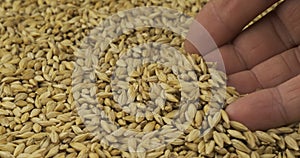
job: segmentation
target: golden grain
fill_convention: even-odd
[[[227,131],[231,136],[232,137],[244,140],[246,140],[245,136],[242,136],[244,135],[240,132],[236,130],[227,130]]]
[[[251,151],[243,142],[236,139],[232,139],[231,141],[234,148],[236,148],[236,149],[244,152],[249,154]]]
[[[219,147],[223,148],[224,146],[224,140],[220,134],[218,132],[214,131],[213,134],[213,136],[214,140]]]
[[[299,157],[299,123],[263,132],[251,132],[241,123],[230,121],[226,111],[220,109],[220,105],[211,102],[222,102],[225,96],[225,103],[230,104],[240,97],[234,87],[221,88],[224,83],[225,75],[215,70],[212,63],[206,63],[203,58],[196,54],[190,55],[183,51],[183,38],[179,36],[187,32],[181,28],[174,28],[180,35],[163,28],[150,28],[138,27],[134,30],[120,31],[127,26],[134,28],[135,24],[131,23],[133,19],[122,12],[116,14],[122,19],[114,18],[106,24],[111,32],[104,32],[100,37],[101,28],[92,30],[110,16],[118,11],[129,9],[138,6],[158,5],[175,9],[193,16],[208,1],[162,1],[152,0],[148,2],[139,0],[134,1],[84,2],[65,0],[58,3],[54,1],[33,0],[31,3],[18,0],[1,2],[0,12],[3,16],[0,21],[0,76],[1,80],[0,91],[1,100],[0,105],[0,157],[51,157],[58,158],[89,157],[93,158],[104,157],[249,157],[275,157],[275,154],[282,157]],[[176,14],[165,13],[159,9],[154,13],[150,13],[146,10],[134,14],[142,16],[134,21],[140,25],[144,23],[149,25],[163,23],[173,26],[177,26],[178,22],[188,26],[187,19]],[[177,55],[163,46],[154,44],[150,47],[138,47],[145,43],[158,43],[170,45],[180,51],[183,55]],[[112,38],[118,32],[124,33],[109,44],[97,41],[107,36],[106,41]],[[129,144],[125,144],[127,137],[133,137]],[[153,150],[150,148],[164,144],[161,148]],[[80,48],[88,48],[87,52],[80,50]],[[221,94],[212,98],[214,92]],[[187,98],[190,102],[181,105]],[[188,63],[181,61],[185,56]],[[157,53],[153,50],[157,49],[162,51]],[[159,138],[158,131],[163,135]],[[107,115],[107,119],[100,118]],[[88,40],[83,42],[88,35]],[[87,125],[90,121],[93,125]],[[152,60],[156,62],[147,63]],[[203,137],[199,136],[208,133]],[[95,67],[96,71],[92,72]]]
[[[269,143],[274,143],[277,141],[270,136],[270,135],[265,132],[261,131],[256,131],[255,133],[258,138],[259,139],[264,142]]]
[[[291,137],[287,135],[287,136],[284,137],[284,139],[286,143],[288,148],[298,151],[299,150],[299,146],[296,140]]]

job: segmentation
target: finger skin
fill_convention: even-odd
[[[294,78],[278,86],[278,87],[261,90],[250,94],[238,100],[227,107],[226,110],[229,115],[231,120],[238,121],[245,124],[249,129],[254,130],[266,130],[272,128],[280,127],[280,126],[300,121],[300,74]]]
[[[223,45],[229,41],[230,41],[240,33],[244,27],[258,15],[269,7],[273,4],[279,0],[253,0],[250,2],[247,0],[213,0],[207,4],[199,13],[196,17],[196,20],[205,27],[216,43],[218,47],[219,46]],[[195,49],[194,45],[197,46],[201,45],[201,40],[199,41],[199,37],[203,38],[199,32],[197,28],[192,25],[190,30],[188,34],[188,38],[191,41],[186,41],[185,45],[188,52],[193,53],[198,53],[197,49]],[[200,52],[203,54],[207,53],[216,48],[206,48],[207,52]]]
[[[284,82],[300,74],[300,46],[292,49],[288,50],[269,59],[257,65],[250,70],[242,71],[228,76],[228,85],[236,87],[239,92],[244,94],[246,93],[250,93],[258,89],[275,87]]]
[[[300,121],[300,94],[299,55],[297,46],[300,42],[300,34],[299,20],[300,16],[299,11],[299,1],[287,1],[284,3],[290,5],[281,5],[276,12],[276,18],[265,18],[265,23],[261,22],[243,32],[242,28],[256,16],[278,0],[263,1],[259,0],[250,1],[242,0],[213,0],[197,14],[196,20],[202,24],[215,41],[218,46],[210,45],[206,45],[207,34],[197,31],[197,27],[192,25],[188,35],[188,39],[185,43],[186,50],[191,53],[199,53],[198,51],[208,59],[214,58],[218,55],[209,54],[216,51],[219,46],[227,69],[228,67],[226,60],[233,61],[230,69],[229,84],[237,87],[238,90],[252,93],[240,99],[228,106],[226,110],[232,120],[235,120],[243,123],[253,130],[264,130]],[[286,56],[286,52],[292,50],[297,53]],[[223,50],[224,46],[233,45],[233,47],[227,47]],[[254,91],[260,88],[267,88],[262,90]],[[267,29],[273,27],[273,31]],[[281,24],[280,26],[273,24]]]
[[[256,23],[238,35],[231,44],[226,45],[219,48],[222,54],[226,68],[227,74],[231,74],[253,68],[255,66],[265,61],[274,56],[292,48],[297,47],[300,43],[300,31],[299,27],[300,19],[300,1],[286,1],[279,5],[276,10],[272,12]],[[235,62],[232,62],[232,59],[240,59]]]

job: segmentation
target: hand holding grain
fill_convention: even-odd
[[[232,120],[240,121],[253,130],[264,130],[295,122],[300,121],[300,22],[300,1],[293,0],[285,1],[274,11],[250,27],[245,30],[242,29],[254,18],[277,1],[273,0],[261,1],[263,0],[254,0],[250,2],[246,0],[211,0],[200,12],[196,18],[208,31],[214,39],[223,58],[228,77],[228,84],[237,88],[238,91],[247,95],[228,106],[226,110]],[[199,46],[201,35],[197,34],[197,27],[191,27],[188,39],[192,42],[186,41],[186,50],[192,53],[199,53],[191,43]],[[208,59],[212,59],[216,54],[213,48],[206,48],[207,52],[201,52]]]

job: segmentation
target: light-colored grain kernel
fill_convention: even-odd
[[[200,137],[200,133],[199,129],[193,129],[186,137],[186,141],[191,142]]]
[[[84,144],[76,142],[71,142],[70,145],[71,147],[78,151],[85,150],[87,148]]]
[[[264,142],[269,143],[274,143],[277,141],[274,139],[269,135],[265,132],[261,131],[256,131],[255,133],[258,138],[259,139]]]
[[[299,149],[299,145],[296,140],[291,137],[287,135],[287,136],[284,137],[284,139],[286,143],[288,148],[298,151]]]
[[[51,157],[55,155],[59,152],[59,145],[54,146],[56,147],[51,148],[45,157]]]
[[[235,129],[239,131],[243,131],[244,132],[249,130],[247,127],[240,123],[235,121],[230,121],[230,126]]]
[[[205,154],[209,155],[209,154],[213,152],[215,145],[215,141],[212,140],[206,144],[205,147]]]
[[[40,148],[40,146],[38,145],[29,145],[31,146],[27,146],[24,150],[24,153],[32,154],[33,152]]]
[[[296,158],[292,152],[288,149],[285,150],[286,156],[286,158]]]
[[[17,156],[24,151],[25,147],[25,144],[23,143],[19,144],[15,149],[13,155],[16,157]]]
[[[147,123],[143,129],[143,132],[149,132],[153,131],[156,123],[157,122],[154,121]]]
[[[220,133],[221,136],[223,140],[226,144],[232,144],[231,140],[230,140],[229,136],[224,133]]]
[[[244,140],[246,140],[245,136],[242,136],[244,135],[240,132],[236,130],[227,130],[227,131],[232,137]]]
[[[263,154],[259,156],[262,158],[272,158],[276,157],[276,154]]]
[[[0,157],[7,158],[13,158],[14,156],[10,153],[6,151],[0,151]]]
[[[239,150],[236,150],[237,155],[242,158],[250,158],[249,154]]]
[[[224,146],[224,141],[222,137],[223,136],[218,133],[219,132],[214,131],[213,133],[213,137],[215,142],[219,147],[223,148]]]
[[[1,19],[0,26],[0,74],[1,78],[0,91],[1,102],[0,107],[0,157],[36,158],[45,157],[63,158],[88,157],[94,158],[103,157],[202,157],[252,157],[281,157],[299,157],[299,123],[270,130],[264,133],[251,132],[240,123],[231,121],[223,109],[218,112],[224,98],[225,106],[241,97],[233,87],[226,87],[224,80],[226,75],[216,70],[216,63],[206,61],[197,54],[191,55],[184,51],[183,43],[192,19],[186,15],[194,16],[208,0],[174,1],[166,1],[152,0],[148,2],[139,0],[129,1],[89,2],[73,2],[63,1],[59,3],[49,0],[38,0],[31,2],[15,0],[2,2],[0,8]],[[131,11],[133,7],[150,5],[165,7],[151,7],[136,11],[131,16],[121,10]],[[168,12],[168,8],[184,12],[184,16]],[[236,148],[244,148],[241,142],[251,149],[251,154]],[[136,25],[162,25],[173,27],[141,27]],[[168,50],[169,45],[182,53],[180,55]],[[181,103],[187,101],[190,106],[181,108]],[[104,22],[117,12],[116,16],[106,22]],[[105,24],[104,28],[97,28],[99,24]],[[221,104],[209,105],[215,101]],[[163,136],[157,136],[158,130]],[[137,15],[142,18],[132,18]],[[78,114],[82,117],[81,121]]]
[[[59,136],[56,131],[52,130],[49,136],[51,140],[51,142],[56,143],[60,142],[59,141]]]
[[[236,139],[232,139],[231,141],[234,148],[236,148],[236,149],[244,152],[249,154],[251,151],[243,142]]]
[[[243,133],[245,134],[244,135],[249,146],[249,147],[253,149],[253,147],[254,149],[256,145],[256,141],[255,136],[252,132],[248,131]]]

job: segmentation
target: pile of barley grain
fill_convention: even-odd
[[[102,157],[238,157],[264,158],[283,157],[291,158],[300,156],[300,127],[299,123],[271,130],[250,132],[243,124],[229,120],[225,110],[220,110],[222,98],[215,97],[212,93],[225,94],[227,105],[239,97],[233,88],[229,87],[222,93],[224,75],[214,70],[213,66],[205,64],[202,58],[196,55],[188,55],[184,53],[181,36],[168,30],[156,28],[141,28],[122,35],[111,43],[107,49],[99,52],[100,60],[95,62],[93,58],[81,57],[80,49],[84,39],[97,26],[111,15],[119,11],[141,6],[162,6],[178,10],[188,15],[194,16],[207,0],[167,0],[163,1],[155,0],[144,1],[140,0],[57,0],[5,0],[0,3],[0,136],[0,158],[12,157],[25,158],[31,157],[80,158],[89,157],[93,158]],[[157,42],[163,44],[152,46],[161,48],[166,43],[181,51],[191,65],[184,65],[186,70],[177,70],[187,72],[180,75],[174,70],[165,65],[157,63],[146,63],[139,67],[129,67],[140,56],[147,60],[147,48],[141,47],[141,54],[138,49],[124,61],[121,56],[127,50],[145,42]],[[180,105],[180,98],[190,98],[195,92],[189,92],[192,87],[196,87],[200,90],[199,97],[191,103]],[[95,75],[86,76],[90,70],[77,68],[82,64],[92,65],[97,70]],[[85,83],[87,78],[96,82],[96,89]],[[165,145],[158,148],[153,148],[150,143],[160,143]],[[151,131],[161,132],[162,137],[157,138]],[[170,58],[166,52],[165,58],[155,60],[163,62]],[[89,96],[95,97],[98,102],[88,101]],[[131,135],[144,132],[151,133],[144,135]],[[181,121],[189,122],[184,128]],[[188,67],[195,70],[194,73],[189,71]],[[104,114],[108,119],[100,119]],[[199,137],[202,133],[206,133],[205,137]],[[175,128],[182,129],[180,133]],[[213,98],[215,102],[209,102]],[[130,136],[131,140],[125,140]],[[217,76],[214,81],[213,75]],[[212,131],[207,129],[213,127]]]

